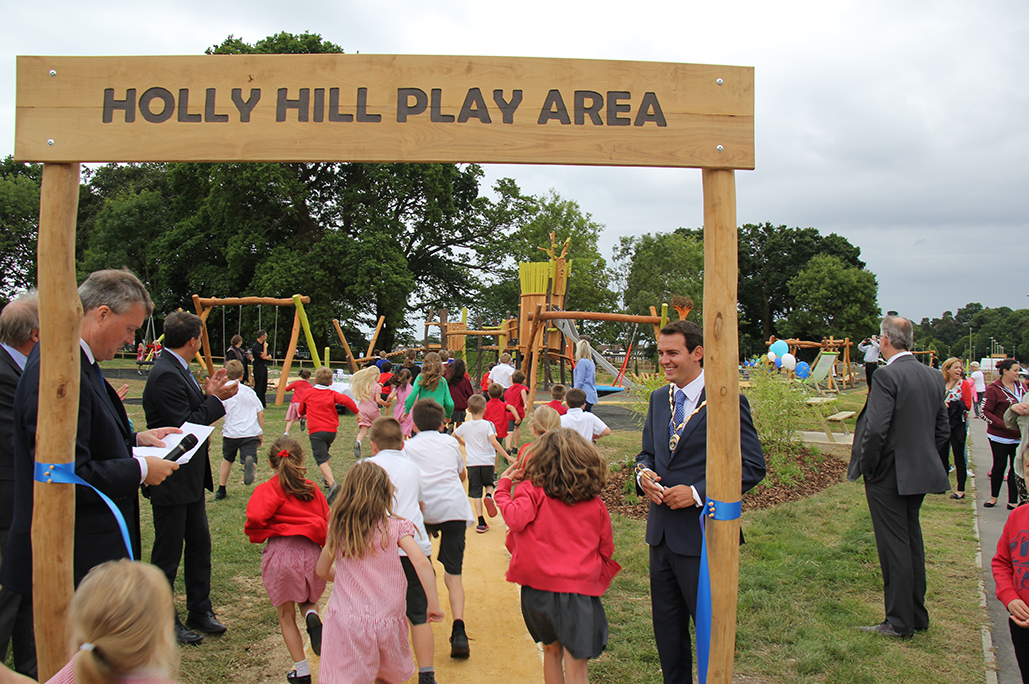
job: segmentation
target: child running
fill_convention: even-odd
[[[263,406],[253,390],[239,382],[243,374],[243,365],[234,359],[227,362],[225,366],[228,379],[237,383],[238,389],[236,394],[222,402],[225,410],[225,419],[222,430],[223,439],[222,444],[223,458],[219,472],[219,485],[215,495],[215,500],[224,500],[227,496],[227,485],[232,466],[238,455],[242,456],[244,471],[244,485],[250,486],[254,480],[258,450],[263,440],[264,418]]]
[[[509,426],[511,422],[519,419],[516,409],[504,401],[504,388],[498,383],[492,383],[489,387],[486,407],[484,413],[484,419],[494,424],[497,440],[505,440],[508,435]]]
[[[296,605],[304,617],[313,652],[320,656],[322,624],[316,609],[327,583],[315,573],[315,569],[326,538],[329,508],[326,499],[315,483],[305,478],[302,447],[295,439],[284,436],[275,441],[269,452],[270,465],[275,474],[271,479],[255,488],[247,505],[245,531],[253,544],[268,541],[261,558],[262,579],[272,605],[276,607],[282,635],[294,663],[293,670],[286,675],[287,683],[311,684],[311,671],[305,655],[303,642],[296,621]]]
[[[578,432],[587,440],[595,443],[598,438],[609,435],[612,431],[602,420],[593,413],[584,411],[583,408],[586,404],[586,394],[582,389],[574,388],[567,391],[566,399],[568,406],[567,412],[561,416],[562,427],[571,428]]]
[[[467,528],[475,525],[475,518],[462,484],[467,478],[465,463],[458,440],[439,431],[443,423],[443,408],[433,400],[425,399],[415,403],[412,413],[417,434],[404,445],[404,453],[418,468],[421,478],[421,495],[425,528],[430,535],[440,536],[438,559],[444,568],[444,583],[447,588],[453,621],[451,638],[451,658],[469,658],[469,644],[464,622],[465,593],[462,580],[462,571]],[[483,402],[481,396],[475,395],[481,411]]]
[[[378,382],[380,374],[378,368],[373,365],[363,369],[354,374],[351,379],[350,392],[358,405],[357,424],[359,429],[355,439],[354,452],[355,459],[361,459],[361,444],[371,425],[381,414],[380,406],[388,406],[387,402],[382,400],[381,395],[382,389]]]
[[[384,468],[393,486],[392,509],[396,517],[411,522],[416,530],[415,541],[421,553],[427,558],[431,557],[432,545],[424,526],[421,506],[422,496],[422,485],[420,472],[415,463],[408,457],[403,438],[399,423],[394,418],[382,417],[374,422],[369,432],[372,455],[367,461]],[[411,627],[411,638],[419,674],[418,684],[435,684],[434,671],[434,639],[432,627],[427,621],[426,608],[426,597],[411,561],[402,549],[398,551],[407,582],[406,599],[406,614]]]
[[[333,375],[331,369],[323,366],[317,369],[315,373],[316,385],[301,400],[300,412],[308,417],[309,427],[309,436],[313,455],[328,489],[327,500],[330,506],[340,490],[334,478],[329,462],[331,455],[329,450],[337,434],[339,422],[339,417],[336,406],[341,404],[356,415],[359,409],[352,399],[331,389]]]
[[[286,391],[292,391],[293,393],[286,415],[286,422],[284,435],[288,436],[293,423],[299,421],[301,430],[305,429],[305,417],[299,411],[301,400],[311,388],[310,379],[312,374],[310,370],[306,369],[302,369],[299,373],[299,379],[290,384],[286,387]]]
[[[382,682],[389,684],[403,682],[412,677],[415,671],[407,635],[406,604],[407,581],[398,554],[390,549],[399,547],[408,554],[427,598],[427,618],[429,622],[441,621],[445,617],[439,605],[433,568],[414,540],[415,528],[412,522],[392,517],[393,487],[385,470],[373,463],[362,461],[352,466],[342,483],[341,493],[331,510],[327,542],[318,561],[317,572],[322,578],[335,583],[326,611],[323,635],[323,648],[318,679],[321,684],[349,684],[353,682]]]
[[[560,415],[548,404],[537,408],[533,413],[531,427],[532,432],[538,443],[538,439],[547,432],[561,428],[561,422]],[[516,462],[519,470],[523,470],[528,460],[532,455],[532,450],[536,443],[525,443],[519,450]]]
[[[508,429],[510,433],[505,441],[505,445],[509,453],[516,453],[520,445],[521,435],[521,424],[525,417],[528,407],[528,388],[523,384],[526,379],[525,374],[520,370],[516,370],[511,377],[511,386],[505,390],[504,399],[506,404],[515,409],[514,417],[509,421]]]
[[[387,401],[387,405],[393,405],[393,416],[400,424],[405,439],[410,438],[412,433],[413,422],[410,414],[406,412],[405,403],[412,390],[412,377],[410,371],[402,367],[391,379],[392,390]]]
[[[498,457],[510,458],[497,438],[496,429],[493,423],[483,418],[487,403],[479,394],[469,398],[467,413],[468,420],[455,430],[453,435],[464,448],[468,467],[468,495],[472,500],[478,522],[476,533],[485,533],[490,529],[483,515],[483,505],[490,517],[496,517],[497,509],[492,496],[494,489],[495,469]]]
[[[564,415],[567,410],[563,403],[567,389],[565,385],[561,384],[556,384],[551,388],[552,400],[547,405],[553,408],[560,415]]]
[[[77,651],[70,661],[49,680],[48,684],[106,684],[110,682],[125,684],[170,684],[178,674],[179,651],[174,632],[172,593],[166,577],[157,567],[148,564],[122,559],[101,564],[90,570],[77,589],[71,603],[70,616],[73,646]]]
[[[457,427],[465,420],[468,400],[475,392],[467,372],[466,362],[462,359],[455,359],[449,369],[450,373],[447,380],[450,394],[454,405],[451,423],[453,427]]]
[[[425,355],[422,365],[422,370],[414,380],[412,392],[405,401],[405,412],[409,414],[415,402],[421,399],[431,398],[443,407],[446,418],[450,418],[453,412],[454,406],[447,381],[443,376],[443,366],[437,353],[431,352]]]
[[[587,659],[601,656],[608,640],[608,625],[600,598],[622,566],[612,559],[614,548],[611,520],[607,508],[599,496],[607,478],[607,466],[594,447],[573,430],[563,428],[542,434],[523,474],[515,465],[502,474],[495,496],[509,530],[506,545],[512,555],[506,579],[521,586],[521,607],[526,626],[534,641],[543,643],[545,684],[588,683]],[[512,499],[512,483],[521,480]]]

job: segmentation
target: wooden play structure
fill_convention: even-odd
[[[855,344],[848,338],[838,339],[830,335],[829,339],[824,337],[821,342],[808,341],[791,338],[783,340],[789,345],[790,353],[795,355],[799,349],[818,349],[822,352],[829,352],[837,354],[833,357],[833,365],[830,369],[827,376],[828,389],[832,391],[855,387],[857,372],[856,366],[851,362],[850,349]],[[769,348],[777,340],[776,336],[771,336],[766,344]],[[813,371],[816,364],[812,362],[811,366]]]
[[[246,55],[74,57],[18,56],[15,161],[43,163],[38,247],[41,365],[36,461],[45,464],[74,463],[79,390],[79,336],[82,312],[76,289],[75,237],[81,162],[277,162],[526,163],[694,168],[702,169],[705,247],[704,315],[708,442],[707,493],[714,509],[706,525],[711,587],[710,651],[697,652],[702,682],[732,681],[737,605],[741,483],[738,388],[736,169],[754,169],[754,71],[747,67],[572,59],[387,55]],[[33,550],[34,613],[40,681],[48,680],[69,660],[68,607],[73,591],[72,565],[75,486],[40,479],[34,483]],[[522,344],[532,349],[546,319],[585,317],[586,313],[553,311],[541,301],[521,319],[533,325]]]

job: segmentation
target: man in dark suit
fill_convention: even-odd
[[[17,385],[29,355],[39,340],[38,297],[34,291],[23,294],[9,303],[0,314],[0,552],[6,544],[14,509],[14,459],[13,446],[14,424],[14,402]],[[14,665],[16,671],[33,679],[37,679],[37,671],[31,602],[22,600],[22,596],[4,587],[0,587],[0,663],[6,659],[9,644],[13,645]]]
[[[860,628],[884,636],[906,638],[929,627],[929,618],[924,602],[926,590],[925,558],[919,513],[925,494],[946,492],[949,488],[948,476],[939,457],[939,451],[949,438],[949,425],[944,401],[945,385],[942,375],[917,361],[909,351],[913,342],[912,322],[896,316],[887,316],[881,324],[880,351],[887,364],[876,372],[868,399],[857,420],[848,477],[852,481],[863,475],[884,584],[886,618],[880,625]]]
[[[258,330],[255,343],[251,346],[251,355],[253,359],[253,367],[254,389],[263,407],[266,407],[266,401],[268,370],[269,361],[273,359],[267,350],[267,334],[265,330]]]
[[[227,628],[216,619],[210,599],[211,545],[204,490],[214,491],[206,440],[188,462],[182,465],[176,475],[160,485],[149,489],[155,533],[151,562],[164,572],[173,588],[180,561],[184,558],[183,566],[187,603],[187,630],[176,617],[176,634],[180,643],[198,644],[204,638],[195,631],[213,634],[223,633]],[[167,316],[164,323],[165,348],[151,370],[143,394],[143,407],[148,425],[180,425],[185,422],[207,425],[216,421],[226,413],[221,401],[234,395],[238,389],[235,383],[227,383],[225,369],[219,369],[202,390],[189,369],[189,362],[201,347],[202,322],[198,316],[177,310]]]
[[[706,494],[706,455],[707,433],[703,366],[703,334],[701,328],[692,322],[677,321],[661,329],[658,344],[659,362],[670,385],[652,392],[642,438],[642,450],[635,461],[648,469],[637,481],[637,492],[651,499],[645,539],[650,546],[650,574],[653,626],[665,684],[687,684],[692,682],[692,646],[689,633],[690,618],[695,619],[702,541],[699,520]],[[765,476],[765,463],[747,400],[740,394],[740,410],[742,473],[742,493],[752,489]]]
[[[136,277],[126,270],[95,271],[78,289],[84,313],[80,344],[80,395],[75,450],[75,474],[113,499],[127,523],[135,558],[139,553],[139,529],[138,490],[141,483],[157,485],[179,467],[174,463],[155,457],[133,457],[132,446],[164,446],[163,437],[179,429],[168,427],[133,434],[123,406],[114,389],[104,380],[98,362],[113,359],[121,345],[134,343],[134,336],[152,309],[148,293]],[[31,534],[35,437],[38,416],[40,351],[37,344],[27,361],[15,395],[14,454],[14,515],[0,571],[0,584],[31,602],[32,591]],[[73,568],[76,586],[89,570],[100,563],[129,556],[118,525],[108,506],[90,489],[79,485],[76,490]]]

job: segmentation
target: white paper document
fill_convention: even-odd
[[[214,426],[194,424],[186,422],[179,427],[184,431],[180,434],[167,434],[163,439],[166,447],[133,447],[133,456],[164,458],[186,435],[191,434],[195,435],[197,439],[197,446],[182,455],[175,461],[180,465],[187,463],[213,432]]]

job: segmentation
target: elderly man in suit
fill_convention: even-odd
[[[670,385],[654,391],[651,395],[642,437],[642,449],[635,461],[648,469],[637,478],[638,493],[650,499],[646,536],[650,549],[650,576],[653,626],[665,684],[687,684],[692,682],[692,646],[689,634],[690,618],[695,620],[702,540],[699,519],[706,495],[706,455],[707,433],[703,365],[703,334],[701,328],[692,322],[677,321],[661,329],[658,342],[659,362]],[[740,395],[740,414],[742,470],[742,492],[752,489],[765,475],[765,462],[746,398]]]
[[[884,636],[909,639],[915,631],[925,631],[930,624],[924,602],[926,590],[925,558],[919,512],[925,493],[945,493],[949,488],[948,476],[937,454],[949,437],[943,375],[917,361],[909,350],[913,342],[912,322],[896,316],[887,316],[881,324],[880,349],[888,364],[876,372],[868,399],[857,421],[848,476],[852,482],[863,476],[884,583],[885,620],[878,625],[860,628]]]
[[[151,562],[163,571],[173,588],[181,558],[183,562],[187,607],[186,627],[176,618],[176,636],[181,644],[199,644],[204,637],[196,632],[222,634],[227,628],[215,618],[210,598],[211,544],[204,490],[214,491],[206,440],[188,462],[182,465],[174,477],[149,490],[152,507],[155,536]],[[236,394],[237,383],[228,383],[225,369],[219,369],[201,388],[189,369],[189,362],[201,348],[202,322],[198,316],[177,310],[167,316],[164,323],[165,347],[149,375],[143,394],[143,407],[148,425],[192,423],[206,425],[217,421],[225,412],[222,401]]]
[[[133,434],[120,398],[103,377],[98,362],[113,359],[121,345],[134,343],[135,334],[153,308],[145,288],[130,271],[110,270],[91,273],[78,290],[84,312],[80,343],[79,408],[75,448],[75,474],[112,498],[127,524],[135,558],[139,552],[138,490],[141,484],[157,485],[178,468],[177,464],[154,457],[133,457],[132,446],[164,446],[163,437],[179,429],[166,427]],[[14,515],[0,573],[0,584],[31,602],[32,591],[31,534],[35,437],[38,416],[40,355],[38,344],[29,356],[17,388],[14,405]],[[119,526],[110,509],[90,488],[77,485],[74,530],[73,578],[77,585],[91,568],[104,562],[129,556]]]
[[[17,385],[29,356],[39,339],[38,297],[33,290],[10,301],[0,314],[0,552],[6,544],[14,509],[14,459],[13,446],[14,424],[14,402]],[[31,604],[16,593],[4,587],[0,587],[0,663],[6,659],[8,646],[13,645],[14,665],[17,672],[36,679],[37,673]]]

